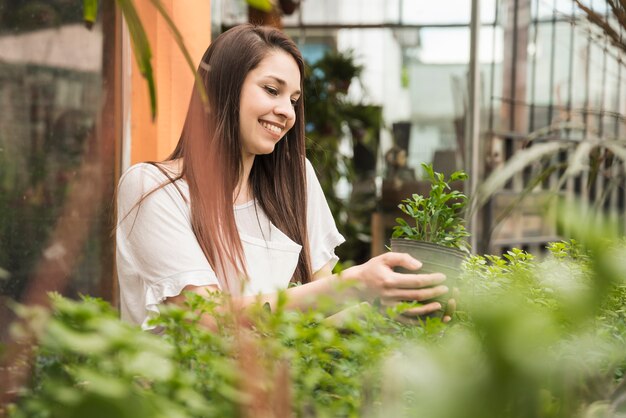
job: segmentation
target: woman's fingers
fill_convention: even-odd
[[[457,305],[456,299],[459,295],[459,289],[455,287],[452,292],[452,298],[447,301],[447,305],[442,319],[444,323],[446,323],[452,320],[452,317],[456,311]]]
[[[445,317],[449,317],[451,318],[454,313],[455,313],[457,305],[456,304],[456,299],[452,298],[447,301],[446,309],[444,313],[444,319]],[[455,294],[453,291],[453,297],[454,295]]]
[[[435,313],[442,309],[442,305],[438,302],[432,302],[405,310],[399,315],[394,316],[393,319],[405,324],[410,325],[415,325],[419,324],[423,316]],[[391,307],[397,304],[397,302],[389,301],[381,301],[381,306],[387,306]]]
[[[422,263],[409,255],[404,253],[389,252],[373,258],[364,264],[352,267],[346,270],[343,277],[356,280],[363,283],[362,296],[367,299],[378,298],[391,301],[405,300],[422,301],[435,298],[448,292],[448,288],[440,284],[446,280],[445,275],[440,273],[421,274],[415,273],[402,273],[393,271],[393,267],[402,267],[408,270],[417,270],[422,267]]]
[[[402,312],[402,315],[410,317],[415,317],[427,315],[438,311],[442,309],[441,303],[437,302],[432,302],[418,307],[412,308]]]
[[[394,289],[389,291],[384,297],[387,299],[398,301],[402,300],[419,301],[423,301],[433,299],[441,296],[449,292],[448,286],[438,285],[439,286],[429,287],[418,289]]]
[[[417,289],[425,287],[429,287],[440,284],[446,280],[446,276],[441,273],[419,274],[393,273],[392,274],[387,282],[387,288],[406,289]]]
[[[390,267],[403,267],[410,270],[416,270],[422,267],[422,263],[418,260],[405,253],[388,252],[381,256],[382,260]]]

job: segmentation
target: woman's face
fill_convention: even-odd
[[[294,106],[301,94],[300,89],[300,75],[298,67],[292,56],[281,50],[272,50],[259,64],[256,68],[248,73],[243,83],[240,100],[240,111],[239,118],[241,143],[244,158],[249,156],[272,153],[277,142],[295,125],[296,116]]]

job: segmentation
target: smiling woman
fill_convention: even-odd
[[[244,165],[251,164],[256,154],[268,154],[272,152],[276,144],[295,124],[296,116],[294,107],[300,95],[300,79],[298,67],[293,57],[283,51],[274,51],[261,61],[258,67],[248,73],[243,83],[240,103],[240,121],[241,139],[244,155]]]
[[[208,108],[194,89],[181,136],[176,149],[166,161],[139,164],[132,167],[121,178],[118,190],[117,261],[122,318],[151,329],[150,318],[158,316],[161,303],[181,303],[183,290],[204,294],[208,291],[220,291],[232,295],[230,307],[243,308],[260,299],[273,307],[277,300],[277,292],[292,283],[303,284],[287,290],[287,309],[314,309],[320,296],[330,297],[336,301],[334,312],[357,300],[379,298],[384,305],[404,301],[428,301],[447,292],[442,274],[395,273],[392,267],[401,266],[410,270],[420,269],[421,263],[404,254],[389,253],[348,269],[339,277],[330,274],[337,260],[333,249],[345,240],[338,232],[313,168],[305,158],[304,111],[301,95],[304,71],[303,59],[295,44],[281,32],[270,28],[242,25],[225,32],[210,45],[199,66],[198,75],[209,95]],[[438,302],[427,302],[405,313],[416,317],[442,308]],[[203,317],[200,322],[211,327],[213,318]],[[354,281],[359,286],[336,286],[345,281]]]

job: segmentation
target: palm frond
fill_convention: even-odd
[[[516,152],[506,164],[499,169],[492,172],[478,189],[472,200],[472,211],[477,209],[484,205],[493,194],[500,189],[517,174],[523,171],[526,167],[539,160],[547,156],[556,154],[573,146],[572,142],[556,141],[536,144],[529,148],[522,150]]]
[[[139,17],[135,6],[132,0],[116,0],[121,12],[125,19],[133,47],[134,54],[138,65],[139,71],[146,80],[148,86],[150,101],[152,119],[156,119],[157,103],[155,85],[151,60],[152,54],[149,42],[144,28]]]
[[[609,41],[615,46],[625,52],[626,52],[626,40],[620,35],[619,30],[614,29],[613,27],[605,17],[583,4],[580,0],[574,0],[578,7],[583,10],[590,22],[600,28],[608,38]],[[612,12],[615,17],[623,28],[626,29],[626,16],[623,10],[621,11],[616,7],[618,6],[609,0]],[[623,3],[624,3],[624,0],[619,0]]]

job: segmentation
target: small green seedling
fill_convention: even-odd
[[[450,182],[467,180],[468,176],[464,171],[455,171],[447,180],[444,174],[435,172],[431,164],[422,163],[422,166],[426,172],[431,185],[430,193],[427,197],[414,193],[411,198],[403,200],[398,206],[403,212],[413,218],[415,225],[411,226],[407,221],[401,218],[395,218],[398,224],[394,228],[392,238],[403,238],[434,243],[448,247],[456,248],[469,252],[468,245],[466,239],[469,235],[464,225],[465,221],[463,213],[468,202],[467,196],[459,191],[451,189]]]

